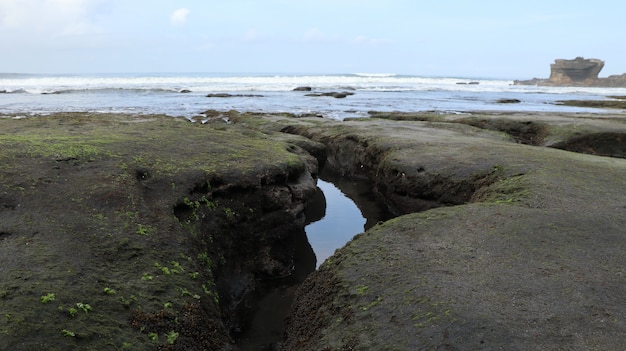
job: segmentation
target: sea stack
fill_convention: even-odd
[[[586,59],[582,57],[577,57],[572,60],[560,59],[556,59],[555,63],[551,64],[551,73],[549,79],[550,82],[556,85],[565,85],[574,83],[577,84],[594,83],[598,78],[599,73],[604,66],[605,62],[598,59]]]
[[[538,78],[534,78],[530,80],[515,80],[514,85],[560,86],[574,86],[597,87],[626,87],[626,74],[618,75],[614,75],[604,78],[599,78],[599,74],[605,63],[603,60],[595,59],[586,59],[582,57],[577,57],[574,59],[556,59],[554,63],[550,65],[551,69],[550,77],[548,79]]]

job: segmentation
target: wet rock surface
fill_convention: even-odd
[[[237,350],[233,337],[246,325],[244,306],[260,281],[290,275],[294,259],[293,237],[302,234],[306,203],[313,195],[319,165],[344,176],[368,179],[398,217],[370,228],[336,253],[303,283],[288,318],[283,350],[441,349],[445,350],[528,349],[614,350],[621,349],[625,312],[626,192],[624,150],[626,118],[620,114],[472,113],[450,115],[437,113],[372,113],[372,118],[337,121],[280,114],[268,115],[228,111],[229,125],[217,118],[194,124],[164,116],[66,114],[20,119],[0,118],[0,185],[0,305],[5,318],[0,320],[0,349],[23,350],[40,349]]]
[[[164,116],[61,114],[21,119],[0,118],[0,169],[0,309],[3,317],[0,323],[0,350],[123,350],[235,350],[234,331],[246,327],[243,308],[261,280],[291,275],[294,259],[293,237],[303,233],[305,202],[315,191],[316,160],[295,144],[271,140],[270,135],[234,126],[193,124],[187,121]]]
[[[626,126],[622,115],[491,114],[487,115],[395,114],[389,117],[403,121],[365,119],[336,123],[277,121],[288,125],[282,129],[328,145],[328,165],[348,176],[370,178],[400,216],[379,225],[356,237],[312,274],[299,291],[288,322],[283,350],[342,350],[413,349],[474,350],[495,349],[518,350],[603,350],[620,348],[626,310],[624,285],[626,208],[626,164],[623,159],[561,150],[555,148],[603,130],[615,133],[605,139],[615,150],[624,146],[621,136]],[[541,135],[528,146],[502,130],[518,130],[526,124],[542,126],[529,134]],[[486,130],[465,124],[469,117],[490,127]]]

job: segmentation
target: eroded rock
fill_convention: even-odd
[[[513,140],[446,122],[419,121],[409,122],[360,120],[334,124],[328,128],[300,122],[284,129],[324,143],[328,146],[329,164],[350,176],[370,177],[392,205],[413,212],[416,202],[449,197],[463,199],[465,190],[456,186],[454,181],[474,179],[475,189],[468,199],[457,204],[401,216],[377,226],[358,236],[327,260],[300,289],[289,320],[283,350],[402,349],[551,349],[594,350],[619,349],[625,322],[617,317],[626,313],[625,294],[621,272],[626,241],[623,232],[626,221],[622,215],[626,193],[621,174],[626,174],[626,163],[620,158],[610,159],[517,143]],[[541,123],[546,136],[540,144],[545,145],[556,139],[576,140],[567,128],[585,134],[597,128],[624,129],[623,122],[588,120],[555,116],[552,120],[544,114]],[[434,179],[446,184],[439,188]],[[606,139],[622,138],[616,134]]]
[[[268,134],[221,124],[217,128],[168,117],[77,113],[18,119],[0,119],[0,156],[2,160],[0,202],[0,296],[6,320],[0,342],[1,350],[68,349],[123,349],[152,350],[156,348],[172,350],[231,350],[235,348],[231,333],[244,325],[241,312],[260,280],[290,275],[294,262],[294,236],[303,233],[305,203],[315,192],[316,159],[285,138],[271,139]]]

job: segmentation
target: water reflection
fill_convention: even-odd
[[[371,191],[371,183],[361,180],[347,179],[326,171],[322,173],[321,177],[318,181],[318,192],[308,208],[306,214],[309,223],[306,227],[307,238],[316,255],[318,267],[338,249],[342,247],[356,235],[370,228],[377,223],[388,219],[392,217],[382,200]]]
[[[356,235],[368,229],[377,223],[392,218],[384,204],[371,190],[371,185],[364,181],[346,179],[325,171],[318,181],[318,190],[306,209],[307,225],[304,232],[293,234],[295,251],[294,260],[295,270],[290,277],[260,282],[249,302],[248,322],[241,334],[237,336],[237,346],[242,350],[266,350],[278,348],[284,328],[284,319],[292,302],[296,290],[306,277],[335,252],[335,250],[342,247]]]
[[[317,261],[317,267],[333,254],[337,248],[344,246],[355,235],[364,231],[365,220],[357,206],[336,187],[332,184],[322,180],[318,180],[318,186],[326,199],[325,215],[317,221],[308,225],[306,228],[307,237],[311,246],[313,247]]]

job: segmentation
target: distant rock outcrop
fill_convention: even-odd
[[[604,61],[596,59],[585,59],[582,57],[578,57],[573,60],[557,59],[551,66],[551,73],[549,79],[549,81],[555,84],[560,85],[575,83],[593,82],[598,79],[599,73],[604,66]]]
[[[307,94],[304,96],[313,97],[325,97],[344,98],[354,94],[353,92],[349,92],[343,91],[345,92],[333,92],[315,93]]]
[[[598,75],[604,66],[605,62],[598,59],[586,59],[582,57],[577,57],[573,60],[561,59],[556,59],[551,66],[551,73],[548,79],[533,78],[532,80],[518,81],[514,81],[514,85],[529,85],[552,86],[580,86],[603,87],[626,87],[626,74],[611,76],[607,78],[599,78]]]

